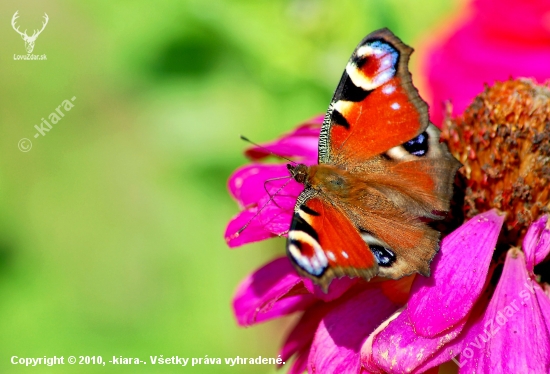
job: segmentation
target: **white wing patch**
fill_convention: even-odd
[[[303,231],[291,230],[288,237],[289,240],[288,251],[299,266],[309,273],[317,276],[321,275],[328,266],[328,260],[323,251],[319,243],[311,236]],[[302,242],[310,245],[314,250],[314,255],[310,257],[302,255],[300,248],[293,242]]]
[[[396,91],[396,87],[390,83],[382,88],[382,92],[387,95],[389,95]]]

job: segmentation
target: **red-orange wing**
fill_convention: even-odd
[[[336,207],[317,196],[313,190],[307,189],[299,196],[287,241],[287,252],[298,272],[312,279],[326,291],[332,279],[346,275],[352,277],[361,277],[368,280],[378,273],[378,263],[357,229],[349,219]]]
[[[387,28],[372,33],[363,39],[352,54],[326,114],[319,139],[319,163],[346,164],[352,163],[356,164],[404,143],[422,134],[429,125],[428,109],[426,104],[419,96],[411,81],[411,75],[408,69],[408,61],[413,49],[406,45]]]

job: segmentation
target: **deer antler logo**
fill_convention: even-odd
[[[16,27],[16,19],[19,18],[17,10],[11,19],[11,24],[13,28],[22,38],[25,42],[25,47],[28,53],[32,53],[37,38],[47,25],[49,18],[46,12],[44,16],[44,21],[41,30],[34,30],[33,34],[29,37],[26,33],[27,29],[25,32],[20,32],[18,27]]]

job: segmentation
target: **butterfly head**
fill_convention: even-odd
[[[307,180],[308,174],[308,166],[307,166],[303,164],[291,165],[293,164],[287,164],[287,168],[289,171],[293,179],[300,183],[305,184]]]

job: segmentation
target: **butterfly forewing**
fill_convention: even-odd
[[[358,45],[349,61],[329,107],[321,131],[319,146],[319,163],[329,163],[338,164],[350,159],[361,161],[382,153],[397,145],[402,144],[416,137],[426,130],[429,123],[427,105],[419,96],[411,81],[411,76],[408,70],[408,62],[412,49],[404,44],[387,29],[383,29],[369,35]]]

